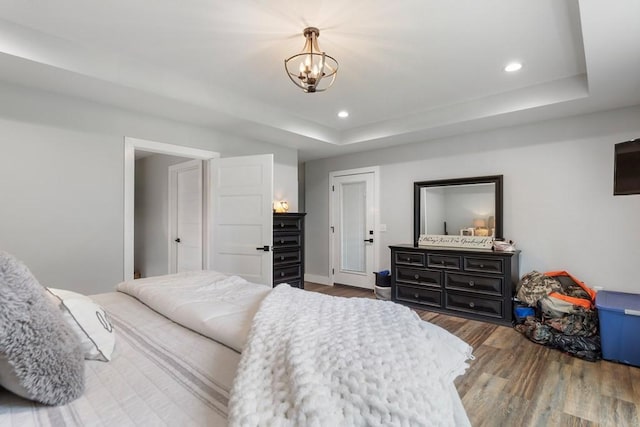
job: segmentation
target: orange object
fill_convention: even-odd
[[[587,309],[593,309],[595,301],[596,296],[596,292],[590,288],[583,282],[578,279],[569,273],[565,271],[553,271],[551,272],[545,272],[544,275],[551,277],[568,277],[585,291],[589,296],[590,300],[568,296],[555,292],[550,293],[549,296],[565,301],[574,305],[581,306]]]

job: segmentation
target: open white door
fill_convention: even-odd
[[[273,214],[272,206],[273,194],[273,154],[227,158],[218,158],[210,160],[211,196],[211,235],[210,268],[229,275],[238,275],[252,282],[272,286],[272,236]]]

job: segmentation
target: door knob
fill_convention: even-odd
[[[365,239],[364,242],[374,243],[372,242],[374,241],[373,238],[369,238],[371,239]]]
[[[181,239],[180,238],[176,238],[174,241],[177,243],[180,243],[181,241]]]
[[[266,245],[262,247],[257,247],[256,250],[261,250],[267,252],[271,249],[270,248],[268,245]]]

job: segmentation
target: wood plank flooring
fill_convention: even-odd
[[[593,363],[584,361],[531,342],[512,328],[420,310],[415,310],[421,318],[444,328],[473,346],[475,357],[465,375],[458,378],[455,383],[465,408],[473,426],[605,426],[609,427],[640,426],[640,368],[604,361]],[[307,290],[338,296],[375,298],[372,291],[339,285],[333,287],[304,282]]]

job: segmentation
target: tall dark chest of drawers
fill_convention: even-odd
[[[273,286],[283,283],[287,283],[293,287],[304,288],[304,218],[307,213],[274,213],[273,218]]]
[[[515,286],[519,279],[519,251],[511,252],[496,252],[489,250],[474,250],[470,249],[417,247],[410,245],[391,246],[392,288],[392,301],[423,309],[506,325],[511,325],[513,317],[513,303],[512,299]]]

